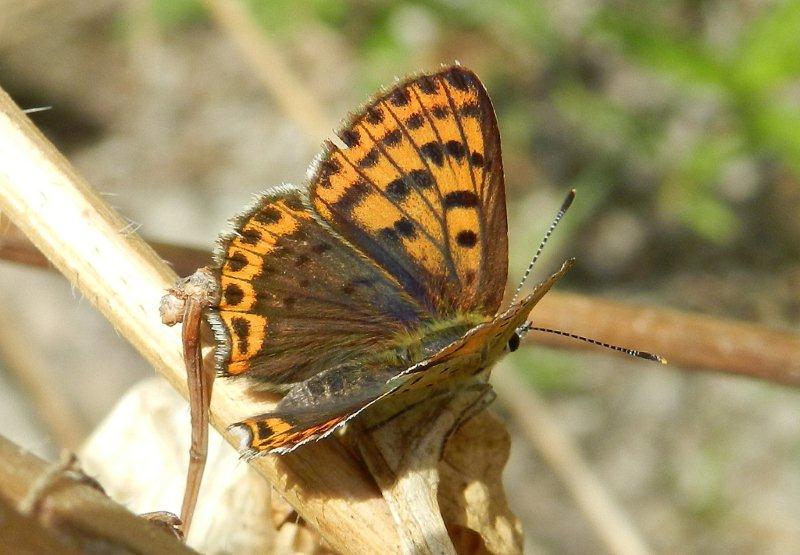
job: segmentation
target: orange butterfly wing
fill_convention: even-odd
[[[479,79],[469,70],[457,66],[402,82],[361,110],[339,134],[347,148],[341,149],[330,143],[309,186],[310,201],[323,220],[393,276],[405,290],[433,315],[444,316],[460,312],[478,312],[492,316],[500,306],[507,277],[507,230],[503,174],[499,134],[491,102]]]
[[[416,388],[417,376],[403,363],[388,364],[379,354],[392,352],[401,333],[416,331],[423,323],[471,312],[493,317],[501,303],[507,276],[507,227],[500,140],[492,105],[482,84],[472,72],[457,66],[402,82],[358,112],[339,134],[347,148],[341,149],[330,143],[315,167],[307,191],[288,187],[265,194],[252,208],[233,222],[234,232],[222,237],[217,255],[222,300],[210,316],[218,341],[218,368],[223,375],[245,374],[268,386],[297,383],[273,412],[248,419],[232,427],[241,433],[247,457],[268,451],[283,452],[328,434],[368,406],[393,393]],[[428,374],[446,379],[451,370],[432,371],[428,363]],[[463,360],[473,347],[463,349],[451,360]],[[421,370],[429,361],[411,366]],[[458,365],[443,364],[454,371]]]
[[[319,222],[305,203],[305,190],[284,185],[262,195],[251,208],[233,221],[233,231],[222,236],[215,254],[221,301],[207,313],[219,345],[216,350],[218,373],[224,376],[246,374],[264,388],[298,382],[371,349],[391,347],[397,333],[419,325],[420,310],[391,276],[365,258]]]

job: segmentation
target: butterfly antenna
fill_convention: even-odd
[[[659,355],[647,352],[627,348],[614,345],[571,333],[553,329],[533,326],[529,321],[519,330],[520,336],[524,335],[527,331],[535,331],[553,334],[570,338],[624,353],[630,356],[667,364],[667,360]]]
[[[518,296],[527,279],[531,273],[536,263],[551,235],[566,212],[572,203],[575,197],[576,192],[573,188],[567,195],[554,219],[542,240],[535,254],[531,260],[520,282],[515,291],[510,304],[514,303]]]

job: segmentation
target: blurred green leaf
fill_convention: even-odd
[[[754,111],[754,126],[761,142],[770,150],[780,155],[797,175],[800,176],[800,107],[796,106],[791,107],[783,106],[778,103],[763,104],[758,111]]]
[[[739,81],[750,89],[763,92],[771,90],[800,75],[800,2],[794,1],[778,3],[763,16],[748,27],[747,31],[739,46],[738,56],[733,68]]]
[[[200,0],[151,0],[151,12],[156,22],[163,27],[170,28],[189,26],[205,21],[207,18],[205,8]]]
[[[727,135],[710,135],[691,147],[687,156],[679,161],[672,169],[673,174],[664,180],[660,197],[662,211],[670,213],[703,238],[717,245],[725,245],[735,238],[738,227],[738,219],[733,211],[722,201],[716,197],[713,187],[718,181],[725,165],[742,151],[742,138],[735,134]]]
[[[691,201],[682,203],[680,214],[684,222],[702,237],[718,245],[726,245],[735,235],[738,221],[736,215],[723,203],[709,196],[701,195],[696,195]]]
[[[599,12],[593,25],[596,30],[614,39],[622,48],[624,52],[638,60],[644,66],[676,76],[683,80],[695,83],[703,83],[720,86],[728,86],[730,71],[727,63],[711,52],[699,41],[689,34],[680,34],[673,29],[668,29],[642,15],[644,10],[639,10],[629,13],[608,8]]]
[[[583,386],[582,371],[578,369],[580,365],[575,361],[575,357],[562,351],[544,348],[526,346],[514,353],[513,364],[523,375],[530,384],[538,390],[545,393],[562,393],[581,390]]]

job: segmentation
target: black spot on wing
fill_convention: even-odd
[[[419,113],[414,113],[407,119],[405,123],[408,128],[413,130],[418,129],[424,124],[424,120],[423,116]]]
[[[425,169],[417,169],[395,179],[388,184],[386,190],[387,195],[394,201],[402,201],[407,198],[411,188],[416,187],[419,189],[430,189],[434,184],[435,180],[431,173]]]
[[[248,260],[242,253],[237,251],[227,259],[227,266],[231,271],[237,272],[244,268],[248,264]]]
[[[420,90],[426,94],[432,94],[436,93],[438,86],[435,80],[428,75],[420,77],[417,82]]]
[[[450,85],[461,91],[468,91],[470,88],[472,80],[471,76],[459,68],[452,68],[445,73],[445,77]]]
[[[474,192],[466,190],[462,190],[458,191],[454,191],[447,194],[444,199],[444,205],[447,209],[460,207],[463,208],[469,208],[477,206],[479,203],[479,198]]]
[[[397,89],[390,94],[389,99],[394,106],[399,107],[407,105],[410,101],[410,97],[409,92],[405,89]]]
[[[457,234],[456,239],[457,244],[463,247],[467,248],[471,248],[475,246],[477,242],[477,236],[474,231],[470,230],[462,230]]]
[[[435,118],[441,120],[447,118],[449,114],[449,110],[445,106],[436,104],[438,105],[433,106],[430,111]]]
[[[412,222],[406,218],[401,218],[394,223],[394,228],[399,235],[410,238],[414,237],[416,233],[414,226]]]
[[[261,233],[257,230],[253,229],[244,229],[240,232],[241,234],[241,241],[246,244],[251,245],[256,245],[260,241],[262,237]]]
[[[377,125],[383,122],[384,118],[384,115],[381,109],[373,105],[368,108],[367,111],[366,118],[369,123],[373,125]]]
[[[364,169],[372,167],[376,165],[380,157],[380,153],[376,147],[372,147],[364,157],[358,161],[358,166]]]
[[[429,189],[435,185],[435,179],[431,172],[426,169],[416,169],[409,172],[409,176],[416,186],[422,189]]]
[[[381,230],[381,234],[387,241],[398,242],[402,238],[412,238],[416,236],[416,231],[412,222],[406,218],[400,218],[390,227],[385,228]]]
[[[441,168],[444,162],[444,156],[441,144],[437,142],[428,142],[420,147],[420,151],[425,158]]]
[[[235,306],[241,303],[245,295],[244,292],[238,284],[232,283],[228,283],[225,287],[223,294],[223,298],[225,302],[228,306]]]
[[[291,196],[286,198],[284,202],[289,209],[296,211],[304,211],[305,207],[302,200],[299,196]]]
[[[330,178],[341,170],[341,165],[337,160],[330,158],[326,158],[320,165],[318,172],[320,186],[327,189],[331,187]]]
[[[280,210],[279,210],[273,206],[264,206],[255,213],[254,218],[257,222],[267,225],[276,223],[280,220],[282,215]]]
[[[234,317],[231,321],[231,325],[235,336],[236,336],[238,345],[237,345],[240,352],[248,352],[249,343],[250,325],[247,319],[240,317]]]
[[[478,104],[474,102],[468,102],[462,106],[459,110],[460,116],[467,117],[476,119],[480,119],[480,109]]]
[[[370,185],[364,181],[358,181],[348,188],[341,198],[334,202],[333,205],[337,210],[344,211],[350,211],[360,204],[370,191]]]
[[[478,168],[483,167],[485,162],[484,158],[482,154],[476,151],[473,151],[470,156],[470,164],[474,167]]]
[[[402,132],[398,129],[394,129],[386,134],[380,141],[386,146],[397,146],[402,140]]]
[[[340,137],[345,144],[349,147],[354,147],[359,145],[361,140],[360,134],[357,130],[353,129],[346,129],[340,133]]]
[[[407,181],[408,177],[406,176],[402,176],[392,181],[387,185],[386,192],[391,199],[397,201],[403,201],[408,195],[410,187]]]
[[[445,144],[445,149],[448,155],[454,158],[459,161],[463,159],[466,153],[466,150],[463,144],[459,141],[454,140],[450,140]]]

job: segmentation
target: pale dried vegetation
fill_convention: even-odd
[[[507,423],[486,410],[458,430],[439,459],[441,441],[457,414],[457,406],[431,406],[369,436],[357,446],[347,437],[314,444],[285,457],[241,462],[223,434],[212,433],[209,463],[188,547],[135,514],[179,508],[188,450],[188,412],[179,331],[160,324],[158,300],[175,279],[206,263],[206,252],[223,220],[237,212],[257,185],[296,176],[352,99],[329,100],[344,91],[357,70],[347,44],[311,22],[307,39],[277,41],[257,26],[238,1],[206,0],[208,23],[166,33],[143,3],[106,0],[71,9],[59,2],[8,2],[0,12],[0,84],[16,99],[55,105],[53,111],[26,116],[7,93],[0,91],[0,205],[4,218],[0,257],[28,268],[3,265],[0,358],[4,370],[0,437],[0,551],[77,552],[104,549],[154,553],[325,553],[330,552],[511,553],[551,548],[556,552],[605,551],[628,554],[668,551],[723,552],[778,544],[782,553],[800,547],[800,529],[789,517],[799,477],[792,463],[800,404],[793,390],[709,374],[717,371],[790,386],[800,385],[800,337],[764,325],[552,291],[535,311],[538,325],[590,334],[605,341],[658,352],[673,363],[668,369],[606,356],[574,356],[559,364],[588,366],[582,387],[543,398],[505,364],[492,376]],[[264,412],[270,401],[254,400],[238,383],[216,382],[210,416],[218,431],[241,417]],[[734,458],[721,461],[710,431],[727,418],[742,429],[721,434],[721,441],[743,446],[722,451]],[[743,484],[752,468],[766,465],[777,478],[763,497],[755,484]],[[429,47],[416,63],[425,67],[454,51]],[[677,471],[658,466],[666,445],[673,446],[669,458],[687,460]],[[537,343],[572,349],[584,346],[556,337],[536,337]],[[507,171],[529,171],[530,162],[511,152]],[[92,310],[70,296],[70,287],[112,324],[104,327]],[[397,23],[417,28],[421,14],[412,10]],[[733,491],[736,480],[753,502]],[[62,448],[78,453],[78,460],[61,454]],[[144,379],[153,367],[161,377]],[[511,442],[519,445],[509,464]],[[119,214],[135,214],[136,224]]]

